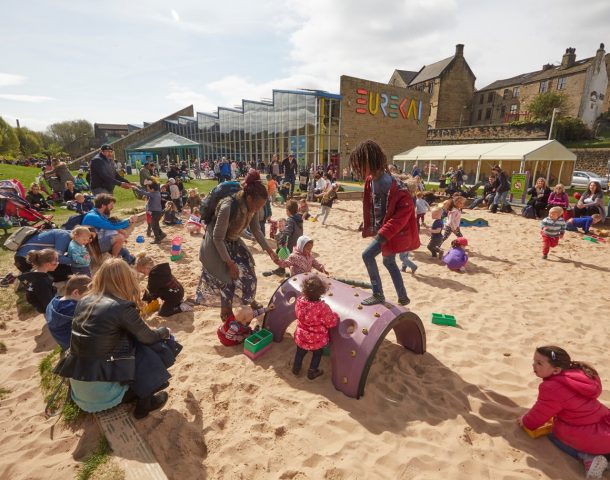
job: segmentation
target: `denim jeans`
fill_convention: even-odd
[[[560,441],[553,433],[548,434],[548,439],[557,447],[565,453],[577,459],[581,459],[581,452],[580,452],[573,448]]]
[[[383,290],[380,276],[376,260],[376,257],[381,253],[382,245],[378,240],[374,239],[362,253],[362,257],[368,272],[373,289],[373,294],[383,296]],[[403,299],[407,298],[407,293],[400,270],[396,262],[396,254],[387,256],[383,256],[383,263],[389,272],[399,299]]]
[[[506,191],[506,192],[499,193],[497,192],[494,197],[493,204],[497,206],[500,202],[500,199],[502,202],[502,207],[505,207],[507,204],[507,199],[509,192],[510,191]]]
[[[409,252],[401,252],[399,255],[399,259],[401,260],[403,269],[404,268],[409,268],[413,270],[417,269],[417,265],[412,261],[409,258]]]

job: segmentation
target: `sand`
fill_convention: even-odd
[[[610,250],[607,245],[584,242],[578,234],[568,233],[546,261],[542,260],[538,223],[513,215],[476,211],[476,215],[489,220],[489,228],[463,228],[470,242],[470,261],[464,274],[452,272],[431,257],[423,245],[413,256],[419,267],[416,275],[404,274],[413,312],[420,316],[426,328],[428,352],[422,357],[401,348],[391,332],[380,348],[370,371],[364,397],[357,401],[342,394],[331,384],[329,358],[322,358],[326,374],[314,381],[291,375],[290,366],[294,352],[293,324],[283,341],[254,363],[234,348],[221,347],[216,337],[219,310],[201,307],[165,320],[152,316],[150,325],[169,325],[185,348],[174,368],[168,405],[136,424],[169,478],[176,479],[509,479],[552,479],[583,478],[582,466],[550,444],[546,438],[531,440],[514,422],[536,399],[539,381],[532,372],[531,360],[535,346],[550,343],[563,346],[576,358],[596,365],[606,386],[610,385],[607,349],[610,331],[606,326]],[[0,386],[12,390],[0,403],[0,479],[71,479],[83,457],[92,449],[100,433],[90,418],[71,429],[44,418],[37,366],[41,358],[55,346],[41,315],[18,316],[15,310],[1,313],[6,325],[0,334],[9,351],[0,357]],[[343,201],[334,205],[327,226],[305,221],[305,232],[315,239],[314,253],[334,276],[368,280],[360,255],[367,243],[356,230],[361,218],[361,202]],[[171,235],[183,233],[185,258],[171,266],[192,298],[201,267],[197,259],[201,237],[185,236],[180,226],[165,229]],[[278,286],[279,277],[260,277],[258,299],[265,304]],[[433,325],[430,320],[433,311],[456,315],[458,328]],[[252,247],[259,274],[274,265],[257,245]],[[145,245],[159,262],[169,259],[169,242],[161,247]],[[397,300],[386,270],[380,267],[388,301]],[[610,405],[610,393],[604,392],[601,400]],[[422,229],[422,243],[427,243],[428,232]],[[282,209],[274,208],[276,219]]]

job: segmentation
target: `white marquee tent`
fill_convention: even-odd
[[[411,172],[413,165],[416,163],[425,181],[438,181],[439,175],[447,172],[451,169],[456,170],[461,164],[467,176],[466,184],[474,184],[479,181],[485,181],[493,166],[497,164],[509,175],[516,172],[529,172],[531,179],[542,177],[551,185],[562,183],[568,187],[571,183],[572,174],[577,156],[554,139],[537,141],[461,144],[430,146],[419,146],[394,156],[393,163],[407,173]]]

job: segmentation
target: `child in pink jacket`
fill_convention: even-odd
[[[328,330],[336,326],[339,318],[320,297],[327,291],[327,285],[316,274],[305,279],[302,284],[302,290],[303,296],[297,300],[295,308],[298,323],[295,333],[295,340],[297,347],[292,369],[293,374],[298,375],[301,369],[303,360],[308,351],[312,351],[313,355],[307,376],[311,381],[324,373],[318,368],[323,353],[323,349],[329,342]]]
[[[543,346],[535,350],[533,367],[535,374],[543,380],[539,387],[538,399],[533,407],[519,420],[519,424],[531,430],[535,430],[554,417],[550,440],[563,451],[583,461],[587,478],[601,478],[608,465],[607,457],[610,453],[610,410],[597,400],[602,390],[599,374],[590,366],[582,362],[573,361],[565,350],[555,346]]]
[[[312,254],[313,245],[314,243],[312,239],[304,235],[298,238],[292,253],[291,253],[285,261],[280,260],[278,265],[283,268],[290,268],[290,275],[293,276],[298,274],[311,272],[313,267],[314,268],[324,274],[328,274],[324,266],[315,259]]]

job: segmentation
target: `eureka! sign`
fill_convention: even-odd
[[[423,104],[422,100],[402,98],[396,95],[389,95],[385,93],[374,92],[363,88],[357,88],[356,93],[358,97],[356,100],[356,113],[361,114],[367,114],[376,115],[381,111],[384,117],[398,118],[399,114],[404,119],[412,118],[420,124],[423,112]]]

